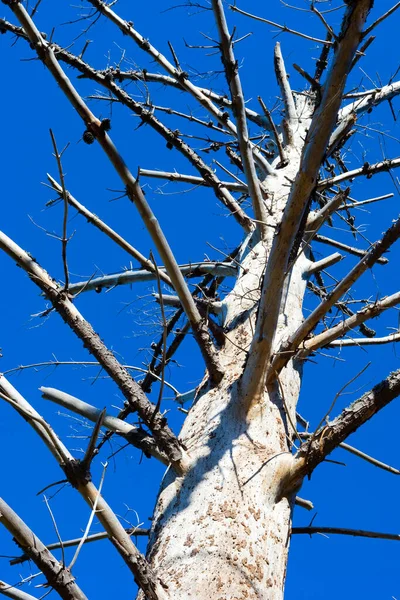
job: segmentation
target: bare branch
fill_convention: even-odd
[[[335,253],[331,255],[320,260],[321,261],[313,262],[308,269],[306,274],[308,277],[317,272],[327,268],[341,261],[345,257],[339,253]]]
[[[120,247],[139,262],[142,267],[155,276],[155,271],[154,266],[151,261],[144,256],[96,215],[90,211],[73,197],[66,189],[65,191],[65,195],[67,202],[86,218],[88,222],[92,224],[105,234]],[[62,187],[47,173],[47,177],[53,189],[60,195],[64,194]],[[161,272],[160,277],[164,282],[172,287],[172,283],[166,272]]]
[[[23,591],[17,587],[8,584],[3,581],[0,581],[0,594],[1,594],[14,600],[37,600],[37,598]]]
[[[325,179],[319,182],[317,188],[319,190],[323,190],[332,186],[340,184],[344,181],[351,180],[357,177],[364,176],[371,177],[375,174],[382,172],[389,171],[400,166],[400,158],[393,159],[388,159],[371,165],[367,162],[360,168],[345,172],[333,177]]]
[[[368,111],[383,102],[391,100],[394,97],[400,94],[400,81],[375,89],[363,91],[361,98],[345,106],[339,111],[338,118],[339,124],[349,117],[353,113],[358,115]]]
[[[107,531],[101,532],[89,535],[84,539],[84,544],[86,544],[97,541],[109,538]],[[136,527],[131,527],[133,528],[126,529],[126,533],[130,536],[147,537],[149,534],[149,530]],[[63,540],[61,545],[65,548],[77,546],[82,541],[82,537],[69,540]],[[10,565],[14,565],[22,563],[30,559],[26,554],[23,554],[18,557],[14,558],[10,561]],[[45,547],[49,550],[59,549],[61,546],[60,542],[54,542],[56,543],[49,544]],[[22,596],[20,600],[25,600]],[[2,591],[0,586],[0,592]]]
[[[329,345],[329,347],[351,347],[374,345],[380,345],[387,344],[400,341],[400,332],[396,332],[386,336],[378,338],[379,337],[369,338],[349,338],[337,340],[332,341]]]
[[[265,271],[256,325],[256,329],[243,377],[243,385],[248,402],[257,402],[263,395],[266,373],[270,365],[273,343],[280,310],[285,278],[291,253],[306,211],[309,206],[311,194],[314,190],[329,138],[335,124],[350,66],[360,40],[362,28],[372,5],[372,0],[362,0],[347,6],[344,16],[340,40],[325,83],[320,103],[313,115],[306,139],[299,169],[291,189],[280,225],[279,232],[275,235]],[[270,373],[279,373],[279,369],[272,368]]]
[[[296,464],[293,471],[294,479],[310,474],[327,456],[361,426],[400,394],[400,370],[392,373],[385,379],[345,409],[337,418],[330,422],[315,434],[314,438],[307,441],[303,444],[296,455]]]
[[[187,175],[175,172],[167,172],[144,169],[140,169],[139,173],[140,177],[146,177],[160,179],[166,179],[170,181],[186,183],[198,186],[205,186],[209,187],[211,184],[201,177],[191,176],[193,175]],[[220,184],[230,191],[247,192],[249,187],[245,184],[234,182],[227,182],[225,181]]]
[[[150,426],[150,421],[154,411],[154,406],[147,398],[139,386],[124,367],[120,364],[113,354],[104,344],[101,339],[72,303],[63,290],[27,253],[4,234],[0,232],[0,248],[4,251],[19,265],[26,271],[31,279],[46,295],[62,318],[82,341],[91,354],[93,354],[104,369],[117,385],[134,410],[138,413],[146,424]],[[165,424],[165,419],[158,416],[152,422],[150,428],[158,444],[168,456],[171,462],[178,471],[186,470],[184,466],[185,461],[183,451],[177,438]]]
[[[230,5],[229,7],[232,11],[237,12],[243,15],[251,18],[258,21],[263,22],[281,30],[281,31],[293,34],[308,40],[316,42],[321,44],[330,46],[333,45],[333,42],[325,40],[320,39],[297,31],[287,27],[286,25],[282,25],[261,17],[252,14],[240,9],[235,5]]]
[[[298,117],[294,102],[293,96],[281,51],[280,43],[278,41],[275,46],[274,55],[274,62],[276,78],[282,94],[286,117],[285,116],[283,132],[286,144],[293,144],[293,130],[297,123]]]
[[[55,63],[60,60],[78,70],[89,78],[110,90],[121,103],[126,106],[152,127],[173,147],[182,153],[201,174],[204,179],[209,182],[216,196],[228,209],[239,224],[247,231],[253,230],[252,220],[245,213],[227,189],[222,186],[218,178],[212,170],[189,145],[157,119],[150,111],[144,109],[142,105],[129,96],[126,91],[116,85],[114,81],[94,69],[80,58],[66,51],[58,45],[52,43],[49,51]],[[99,143],[102,138],[109,140],[99,121],[90,113],[90,134],[96,138],[96,126]],[[7,31],[11,31],[20,37],[30,40],[22,28],[18,28],[0,19],[0,23]],[[60,77],[68,83],[68,89],[73,86],[63,72]],[[78,96],[79,104],[83,102],[74,89],[74,94]],[[82,116],[80,110],[74,105],[78,113]],[[61,70],[59,66],[56,71]],[[60,86],[64,92],[64,87]]]
[[[169,465],[168,457],[158,448],[153,438],[142,429],[129,424],[122,420],[105,413],[103,423],[104,427],[126,438],[129,443],[143,451],[145,455],[155,457],[164,464]],[[53,388],[41,387],[40,390],[44,399],[49,400],[93,422],[97,422],[102,411],[83,401],[69,394]]]
[[[304,342],[304,351],[301,351],[300,356],[302,357],[324,346],[331,345],[338,338],[343,336],[347,333],[366,321],[379,315],[386,310],[400,303],[400,291],[392,295],[368,305],[344,321],[333,327],[309,339]]]
[[[114,513],[91,481],[90,472],[84,471],[80,461],[75,460],[46,422],[2,375],[0,381],[2,389],[6,391],[7,395],[0,393],[3,398],[8,402],[23,416],[39,435],[55,457],[71,484],[81,495],[91,510],[95,504],[98,510],[97,515],[100,522],[108,534],[111,541],[124,560],[139,585],[145,592],[151,600],[169,600],[169,597],[144,557],[137,549]],[[6,522],[6,526],[18,541],[24,552],[37,564],[36,559],[37,552],[41,557],[50,557],[51,567],[59,564],[51,555],[45,546],[37,541],[30,530],[26,532],[28,543],[24,538],[18,539],[19,528],[14,527],[11,531]],[[49,574],[41,567],[46,577],[51,576],[55,579],[51,584],[65,600],[87,600],[85,596],[78,590],[81,595],[70,595],[69,589],[74,589],[72,577],[67,568],[56,569],[54,576],[50,569]],[[67,573],[67,586],[65,596],[56,587],[58,577],[62,576],[61,585]],[[5,518],[9,520],[3,510],[3,503],[7,511],[7,506],[0,499],[0,523]],[[9,513],[12,520],[13,515]]]
[[[400,2],[397,2],[395,5],[380,17],[365,30],[363,34],[363,37],[365,37],[376,27],[383,21],[396,11],[400,6]]]
[[[400,534],[383,533],[371,531],[343,528],[327,527],[310,526],[306,527],[293,527],[291,531],[292,534],[306,534],[310,535],[317,534],[336,535],[334,534],[359,537],[400,541]]]
[[[67,194],[65,186],[64,174],[61,161],[62,153],[60,154],[58,150],[56,140],[52,130],[50,128],[50,134],[54,151],[54,155],[57,163],[61,185],[60,188],[60,196],[62,197],[64,205],[63,225],[62,244],[62,256],[64,271],[65,287],[65,291],[68,292],[69,280],[69,273],[67,259],[67,249],[68,239],[67,234],[68,212],[68,205]]]
[[[191,324],[194,336],[199,346],[207,367],[211,381],[216,382],[221,380],[224,373],[219,364],[218,357],[208,331],[207,327],[198,311],[185,281],[180,271],[175,258],[161,228],[146,199],[139,184],[134,178],[108,135],[103,125],[91,112],[64,73],[55,56],[53,46],[44,40],[24,7],[20,4],[11,3],[10,7],[22,25],[42,62],[46,65],[68,99],[86,124],[88,132],[98,140],[113,166],[125,185],[128,197],[135,205],[160,255],[166,266],[167,272],[180,299],[186,314]]]
[[[275,139],[277,146],[280,158],[280,167],[287,166],[288,162],[279,134],[274,122],[271,114],[260,96],[258,96],[258,100],[269,123]]]
[[[71,294],[76,294],[94,290],[99,291],[104,288],[114,287],[117,285],[121,285],[154,280],[155,274],[148,271],[136,270],[127,270],[122,272],[91,279],[70,285],[69,290]],[[218,262],[202,262],[186,265],[180,265],[179,268],[182,274],[187,277],[192,278],[200,277],[207,273],[219,276],[224,276],[235,277],[237,273],[237,266]],[[160,273],[165,273],[165,267],[159,267]]]
[[[269,377],[270,381],[287,363],[293,355],[301,346],[311,332],[322,318],[332,307],[351,287],[357,279],[377,262],[378,258],[381,257],[400,236],[400,218],[398,218],[391,227],[387,230],[383,236],[341,281],[337,284],[333,290],[308,317],[291,337],[282,345],[272,361],[271,370]]]
[[[220,124],[230,131],[232,135],[237,136],[238,133],[234,124],[230,121],[229,116],[222,111],[189,80],[188,74],[169,62],[166,57],[150,44],[150,42],[134,29],[133,24],[124,20],[111,9],[111,6],[100,0],[89,0],[89,3],[119,28],[123,34],[128,35],[140,48],[146,52],[175,79],[180,83],[181,87],[187,91],[211,114],[215,117]],[[249,141],[254,157],[259,167],[267,174],[274,171],[258,150],[256,146]]]
[[[307,219],[304,238],[304,242],[308,244],[315,238],[317,232],[335,211],[338,210],[347,197],[350,192],[350,188],[345,189],[347,190],[340,191],[332,198],[317,212],[310,212]]]
[[[237,133],[242,161],[250,196],[252,200],[253,208],[261,239],[265,239],[266,231],[267,212],[257,176],[247,124],[245,109],[245,102],[239,72],[239,66],[234,54],[232,38],[229,32],[223,7],[221,0],[212,0],[212,6],[219,34],[220,43],[221,59],[224,66],[226,79],[231,93],[233,112],[236,118],[237,128]]]
[[[122,71],[119,69],[108,68],[107,70],[98,72],[101,76],[106,76],[121,82],[126,80],[141,81],[148,83],[155,82],[167,86],[176,88],[180,90],[184,90],[180,81],[172,77],[156,73],[151,73],[146,70],[136,70]],[[206,97],[209,98],[218,104],[228,108],[233,107],[230,99],[225,95],[219,94],[209,89],[198,86],[195,87]],[[269,124],[263,116],[252,110],[246,107],[245,109],[247,118],[259,126],[269,131]],[[12,25],[0,18],[0,27],[4,22],[4,26],[7,31],[15,32]]]
[[[348,245],[333,239],[317,234],[319,235],[315,235],[314,240],[321,243],[329,245],[347,252],[350,254],[360,257],[364,257],[368,252]],[[390,261],[386,258],[382,257],[375,262],[378,264],[385,265]]]
[[[43,573],[48,583],[59,595],[64,600],[87,600],[86,596],[76,583],[74,578],[69,570],[65,566],[61,565],[41,541],[1,497],[0,500],[0,522],[11,534],[19,546]],[[4,588],[0,591],[4,593]]]
[[[381,469],[396,475],[400,475],[400,470],[380,461],[356,448],[348,444],[343,442],[338,446],[342,449],[360,458]],[[310,439],[313,435],[313,433],[303,432],[299,434],[301,438],[306,439]]]

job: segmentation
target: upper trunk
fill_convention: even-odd
[[[281,495],[285,478],[292,464],[291,446],[294,434],[295,412],[300,386],[301,370],[292,364],[281,374],[278,385],[265,392],[264,402],[246,405],[243,401],[240,381],[252,336],[264,267],[274,232],[271,227],[268,239],[251,247],[242,263],[241,275],[226,301],[225,321],[226,343],[220,354],[226,377],[219,386],[209,389],[207,382],[200,388],[198,396],[185,421],[180,437],[191,459],[191,468],[184,477],[177,477],[170,469],[165,477],[155,510],[148,558],[171,598],[178,600],[212,598],[216,600],[237,599],[277,599],[282,597],[289,543],[293,498]],[[302,319],[302,302],[306,284],[304,273],[309,261],[302,254],[296,262],[288,281],[284,307],[277,331],[276,344],[298,327]]]

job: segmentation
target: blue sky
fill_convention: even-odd
[[[58,177],[48,129],[52,128],[60,148],[70,143],[62,159],[68,190],[147,255],[153,246],[133,206],[121,194],[122,186],[97,145],[87,146],[81,140],[84,127],[58,88],[26,44],[5,34],[1,39],[3,82],[2,230],[32,253],[53,276],[63,278],[60,243],[43,231],[61,233],[62,207],[44,208],[54,194],[42,185],[48,172]],[[400,543],[343,537],[293,536],[289,561],[286,598],[309,599],[400,598],[400,586],[396,568],[400,558]],[[313,514],[297,508],[294,525],[307,525],[315,514],[314,525],[337,526],[393,532],[400,531],[398,507],[399,479],[339,450],[331,457],[347,466],[325,463],[304,485],[300,495],[315,502]],[[47,306],[36,289],[6,256],[0,256],[2,279],[0,330],[1,370],[48,360],[91,360],[81,344],[55,314],[45,319],[35,316]],[[241,231],[209,191],[147,180],[144,184],[147,196],[180,263],[222,256],[208,244],[228,253],[241,239]],[[0,404],[3,496],[46,543],[56,538],[47,508],[37,491],[60,478],[60,471],[38,438],[11,408]],[[209,43],[199,32],[215,37],[215,29],[210,12],[183,8],[166,11],[171,2],[155,0],[148,7],[133,8],[129,0],[119,0],[117,10],[166,55],[171,41],[184,67],[199,85],[211,85],[216,91],[226,91],[219,58],[212,51],[186,50],[184,40],[193,45]],[[159,336],[158,313],[150,296],[155,287],[148,284],[80,295],[76,305],[125,364],[142,366],[148,356],[146,349]],[[318,357],[306,367],[299,410],[315,426],[324,415],[338,389],[371,360],[371,365],[338,401],[333,414],[399,366],[398,350],[392,345],[365,350],[351,349]],[[316,43],[278,32],[271,27],[228,12],[230,27],[236,24],[238,36],[253,33],[236,47],[248,106],[257,109],[257,94],[272,108],[278,94],[273,71],[273,46],[279,39],[294,90],[305,85],[291,65],[295,62],[311,72],[319,50]],[[101,407],[120,407],[123,401],[116,387],[95,368],[63,367],[24,371],[9,379],[46,418],[77,456],[86,445],[87,427],[42,399],[38,390],[41,385],[56,387]],[[148,525],[163,468],[153,461],[141,460],[138,452],[129,447],[110,460],[103,492],[117,513],[131,523]],[[102,101],[89,104],[97,116],[112,118],[112,137],[134,174],[138,167],[195,174],[189,164],[146,126],[137,128],[138,120],[125,109]],[[130,258],[72,211],[67,228],[73,236],[68,246],[68,262],[73,281],[130,267]],[[109,543],[85,546],[74,571],[79,583],[90,598],[107,598],[112,594],[122,600],[133,597],[131,577]],[[123,54],[122,68],[141,68],[161,72],[138,48],[102,19],[74,43],[72,51],[80,53],[86,39],[92,40],[84,57],[97,68],[118,64]],[[359,133],[346,156],[351,167],[400,155],[397,124],[386,104],[363,119]],[[387,82],[398,66],[395,53],[400,12],[376,29],[377,38],[350,78],[348,89]],[[369,240],[376,240],[398,214],[398,194],[389,173],[355,183],[352,194],[358,201],[393,191],[395,196],[358,215],[357,220]],[[396,401],[350,439],[350,443],[388,463],[400,467],[396,425],[400,415]],[[40,29],[49,32],[55,27],[54,40],[66,47],[86,24],[61,25],[85,12],[84,4],[42,1],[36,20]],[[286,7],[277,0],[264,3],[249,0],[241,7],[272,20],[319,37],[325,36],[322,24],[314,15]],[[79,537],[89,513],[74,491],[65,488],[50,501],[63,538]],[[399,246],[392,249],[388,267],[376,267],[355,285],[354,296],[375,298],[399,291]],[[181,393],[192,388],[202,379],[204,366],[190,337],[176,357],[178,365],[166,374]],[[205,118],[204,111],[193,105],[184,94],[153,84],[150,88],[153,103],[185,111],[190,104],[196,117]],[[0,578],[12,583],[36,571],[34,566],[9,567],[7,559],[0,559]],[[163,121],[187,134],[204,136],[204,130],[163,114]],[[398,327],[397,311],[392,311],[375,324],[380,336]],[[99,92],[100,88],[67,72],[84,97]],[[0,554],[13,554],[17,551],[7,532],[0,528]],[[170,399],[163,403],[177,432],[183,417]],[[356,240],[346,231],[325,232],[364,249],[369,244],[360,237]],[[356,262],[351,257],[329,271],[338,278]],[[391,7],[391,0],[377,1],[369,22]],[[339,30],[341,10],[327,14],[330,24]],[[129,93],[143,99],[143,89],[131,83]],[[112,448],[104,448],[103,461],[119,447],[116,440]],[[323,2],[320,9],[339,7],[339,2]],[[101,467],[99,461],[94,470],[94,482],[99,482]],[[190,140],[196,149],[204,148],[206,142]],[[315,246],[316,254],[327,255],[325,247]],[[14,20],[5,5],[1,16]],[[296,0],[296,7],[307,8],[307,1]],[[305,313],[314,303],[306,297]],[[219,156],[203,154],[208,162]],[[399,100],[392,105],[399,114]],[[52,497],[57,487],[46,492]]]

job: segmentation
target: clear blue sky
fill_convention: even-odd
[[[2,230],[31,252],[53,276],[63,278],[60,243],[42,230],[61,234],[62,206],[45,209],[46,202],[54,196],[42,183],[48,172],[58,177],[48,131],[52,127],[60,147],[70,143],[63,160],[67,186],[73,195],[148,255],[152,245],[139,217],[126,198],[117,199],[122,187],[98,146],[81,143],[83,125],[45,69],[22,40],[13,45],[10,35],[1,36],[3,89],[2,98]],[[298,536],[291,540],[286,599],[400,599],[399,577],[400,543],[338,537]],[[328,463],[320,466],[300,492],[315,503],[313,514],[296,508],[294,525],[307,525],[317,512],[313,525],[338,526],[392,532],[400,531],[398,504],[400,480],[340,450],[332,458],[346,463],[346,467]],[[0,256],[2,283],[0,323],[1,370],[53,359],[83,361],[91,358],[56,314],[45,319],[35,316],[47,306],[36,289],[6,256]],[[220,257],[207,243],[227,252],[239,242],[242,234],[210,192],[146,181],[146,193],[180,263]],[[2,431],[0,439],[2,495],[46,543],[56,539],[48,510],[37,491],[60,478],[60,471],[40,441],[10,407],[0,404]],[[184,67],[199,85],[211,85],[215,90],[226,90],[219,60],[211,51],[186,50],[183,39],[192,45],[210,43],[199,34],[216,35],[210,12],[181,8],[165,12],[171,1],[157,0],[134,9],[128,0],[120,0],[115,9],[163,52],[168,53],[167,40],[171,41]],[[158,312],[151,299],[152,285],[117,288],[109,292],[81,294],[76,305],[124,363],[140,366],[146,361],[148,344],[159,337]],[[307,365],[299,410],[315,427],[340,387],[371,360],[372,365],[337,403],[332,415],[399,366],[398,351],[394,346],[332,352]],[[279,38],[294,90],[304,85],[291,65],[295,62],[311,72],[319,50],[316,43],[278,32],[269,26],[228,12],[230,27],[237,25],[237,36],[254,33],[235,48],[241,61],[242,80],[249,106],[257,109],[257,94],[272,108],[278,94],[273,71],[273,46]],[[101,407],[120,407],[123,401],[116,387],[94,368],[61,367],[12,375],[11,381],[48,420],[77,457],[86,445],[87,428],[81,422],[66,416],[40,398],[39,385],[56,387]],[[131,523],[148,525],[162,469],[154,460],[140,462],[140,454],[129,446],[110,461],[103,491],[116,512]],[[195,173],[182,157],[146,126],[136,129],[139,121],[126,110],[106,102],[91,102],[95,115],[112,118],[112,137],[134,174],[138,167]],[[130,266],[129,258],[72,211],[68,227],[74,235],[67,249],[72,280],[119,271]],[[73,572],[90,598],[133,598],[131,576],[107,541],[85,547]],[[136,46],[101,18],[97,25],[75,42],[72,51],[80,53],[86,39],[93,40],[84,57],[98,69],[117,64],[125,50],[122,68],[141,68],[161,72]],[[400,155],[397,126],[387,104],[364,118],[360,132],[346,157],[352,166]],[[355,70],[347,88],[385,84],[395,71],[400,12],[376,29],[377,39]],[[389,173],[355,183],[352,196],[359,200],[395,191],[395,197],[358,214],[357,220],[368,240],[376,240],[398,214],[398,194]],[[399,403],[395,402],[349,440],[354,446],[400,468],[397,429]],[[42,1],[36,20],[41,31],[55,29],[54,40],[66,47],[85,24],[61,25],[88,11],[67,3]],[[264,3],[248,0],[239,7],[321,38],[325,34],[321,21],[308,13],[290,9],[277,0]],[[65,488],[50,501],[63,539],[80,536],[89,513],[74,491]],[[373,298],[399,290],[399,246],[391,251],[388,267],[377,267],[357,284],[354,296]],[[201,381],[204,366],[191,339],[175,357],[180,366],[166,374],[182,393]],[[153,103],[185,111],[190,104],[199,119],[206,115],[181,93],[150,84]],[[6,558],[0,561],[0,578],[12,584],[36,571],[34,566],[10,567]],[[380,336],[399,326],[396,310],[375,324]],[[187,134],[205,135],[202,129],[164,115],[165,122]],[[98,87],[68,72],[83,96],[99,92]],[[8,533],[0,528],[0,555],[17,553]],[[367,242],[339,229],[333,234],[351,244],[367,248]],[[172,401],[164,401],[176,431],[183,419]],[[371,21],[392,6],[392,0],[379,0],[371,15]],[[338,277],[355,263],[350,256],[330,272]],[[338,31],[341,11],[328,13],[329,23]],[[142,98],[143,88],[132,83],[128,89],[136,98]],[[111,447],[104,448],[103,460],[119,447],[116,439]],[[339,2],[321,2],[321,10],[339,6]],[[300,9],[309,6],[305,0],[292,0]],[[93,476],[98,481],[102,466],[98,462]],[[193,139],[194,148],[203,148],[207,143]],[[5,5],[1,15],[14,20]],[[312,299],[306,298],[305,311],[312,307]],[[326,248],[316,247],[317,254],[326,255]],[[372,130],[382,129],[387,135],[380,136]],[[392,105],[399,114],[399,100]],[[210,161],[219,156],[203,155]]]

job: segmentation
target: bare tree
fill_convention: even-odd
[[[346,439],[400,394],[400,370],[389,373],[331,419],[337,401],[366,368],[357,368],[353,353],[372,345],[390,345],[400,339],[398,326],[380,334],[370,328],[369,321],[400,305],[400,292],[358,282],[368,272],[394,268],[386,255],[400,236],[400,217],[381,211],[382,201],[395,195],[386,189],[372,199],[368,194],[370,178],[386,171],[396,192],[399,156],[383,154],[380,160],[368,161],[354,140],[376,133],[383,152],[387,133],[366,115],[384,110],[397,119],[392,101],[400,91],[394,63],[391,80],[376,84],[358,70],[368,55],[373,57],[375,33],[397,14],[400,2],[385,11],[371,0],[347,0],[343,3],[310,1],[295,9],[281,2],[289,23],[305,12],[311,31],[273,21],[277,2],[265,3],[257,15],[221,0],[188,3],[180,9],[193,14],[191,37],[198,37],[197,12],[213,32],[196,50],[215,55],[222,65],[201,75],[188,66],[194,44],[187,42],[184,58],[170,40],[164,53],[147,39],[148,32],[136,29],[137,9],[99,0],[89,0],[65,28],[53,28],[60,19],[52,7],[15,0],[3,0],[5,18],[0,20],[3,48],[12,40],[11,52],[35,60],[20,68],[36,70],[40,83],[32,93],[57,94],[56,119],[66,114],[83,130],[82,143],[67,152],[56,122],[49,133],[55,169],[47,178],[52,200],[62,208],[60,251],[50,260],[61,265],[60,276],[53,276],[29,253],[22,232],[0,231],[0,248],[20,269],[14,273],[17,287],[24,271],[46,302],[40,316],[57,320],[56,312],[91,356],[48,358],[32,354],[32,364],[10,365],[0,379],[0,398],[31,426],[61,467],[61,480],[76,490],[89,507],[90,517],[81,537],[65,541],[46,500],[58,541],[46,547],[7,503],[8,485],[0,502],[0,520],[24,553],[11,562],[31,560],[45,577],[45,585],[65,599],[87,598],[73,577],[83,544],[107,537],[139,586],[138,599],[282,599],[291,534],[335,533],[398,540],[398,534],[323,526],[292,527],[294,506],[312,509],[312,502],[297,496],[304,480],[339,447],[384,470],[399,475],[399,470],[348,444]],[[68,365],[99,367],[125,400],[117,416],[112,414],[112,401],[102,410],[66,391],[41,383],[41,396],[93,424],[83,458],[67,448],[45,418],[9,379],[13,372],[49,366],[68,369]],[[102,490],[106,466],[96,487],[92,481],[93,461],[107,455],[105,443],[119,438],[136,449],[137,455],[166,465],[150,529],[126,525],[110,507]],[[145,362],[128,366],[118,353],[118,341],[104,342],[101,319],[94,315],[97,330],[79,309],[95,305],[94,292],[135,283],[142,290],[152,281],[152,301],[157,308],[159,338],[153,340]],[[181,232],[167,235],[157,218],[155,191],[165,200],[168,181],[219,203],[229,243],[223,252],[211,246],[211,257],[193,259],[191,248],[184,264],[174,253]],[[134,205],[149,236],[146,248],[136,249],[133,235],[122,235],[92,211],[98,208],[93,197],[85,205],[69,187],[63,162],[79,154],[86,157],[89,186],[93,159],[100,174],[108,161],[120,181],[121,195]],[[77,277],[71,267],[71,215],[81,215],[104,236],[105,244],[115,244],[133,264],[118,273]],[[247,36],[237,34],[256,22],[272,40],[277,32],[289,34],[275,43],[273,65],[280,96],[273,105],[269,96],[248,101],[241,58]],[[345,386],[329,385],[333,401],[304,409],[319,415],[312,430],[297,409],[304,367],[325,356],[349,360]],[[202,381],[186,393],[177,390],[180,375],[172,366],[182,343],[194,338],[206,369]],[[107,27],[108,45],[118,39],[120,58],[105,61],[88,38],[100,26]],[[285,66],[285,48],[295,40],[313,50],[307,64]],[[150,168],[143,168],[139,142],[144,131],[162,142]],[[125,113],[137,117],[138,131],[128,137],[109,130]],[[375,211],[370,242],[356,219],[366,205]],[[175,398],[185,419],[178,435],[178,422],[166,408],[166,391]],[[0,582],[0,593],[12,598],[34,598],[17,585]],[[219,216],[211,209],[198,208],[203,240],[211,243],[205,223]],[[171,149],[179,169],[166,170],[164,155]],[[149,537],[146,556],[137,548],[138,535]],[[287,72],[296,72],[303,86],[295,91]],[[109,394],[107,382],[96,381],[96,394]],[[94,518],[102,525],[102,533],[89,532]],[[64,557],[67,547],[76,548],[70,562]],[[121,487],[120,500],[135,504]],[[5,98],[7,116],[13,107],[12,97]],[[64,16],[78,9],[56,7]],[[129,58],[132,47],[144,63]],[[51,553],[55,548],[63,552],[60,560]],[[76,369],[70,385],[81,378]]]

